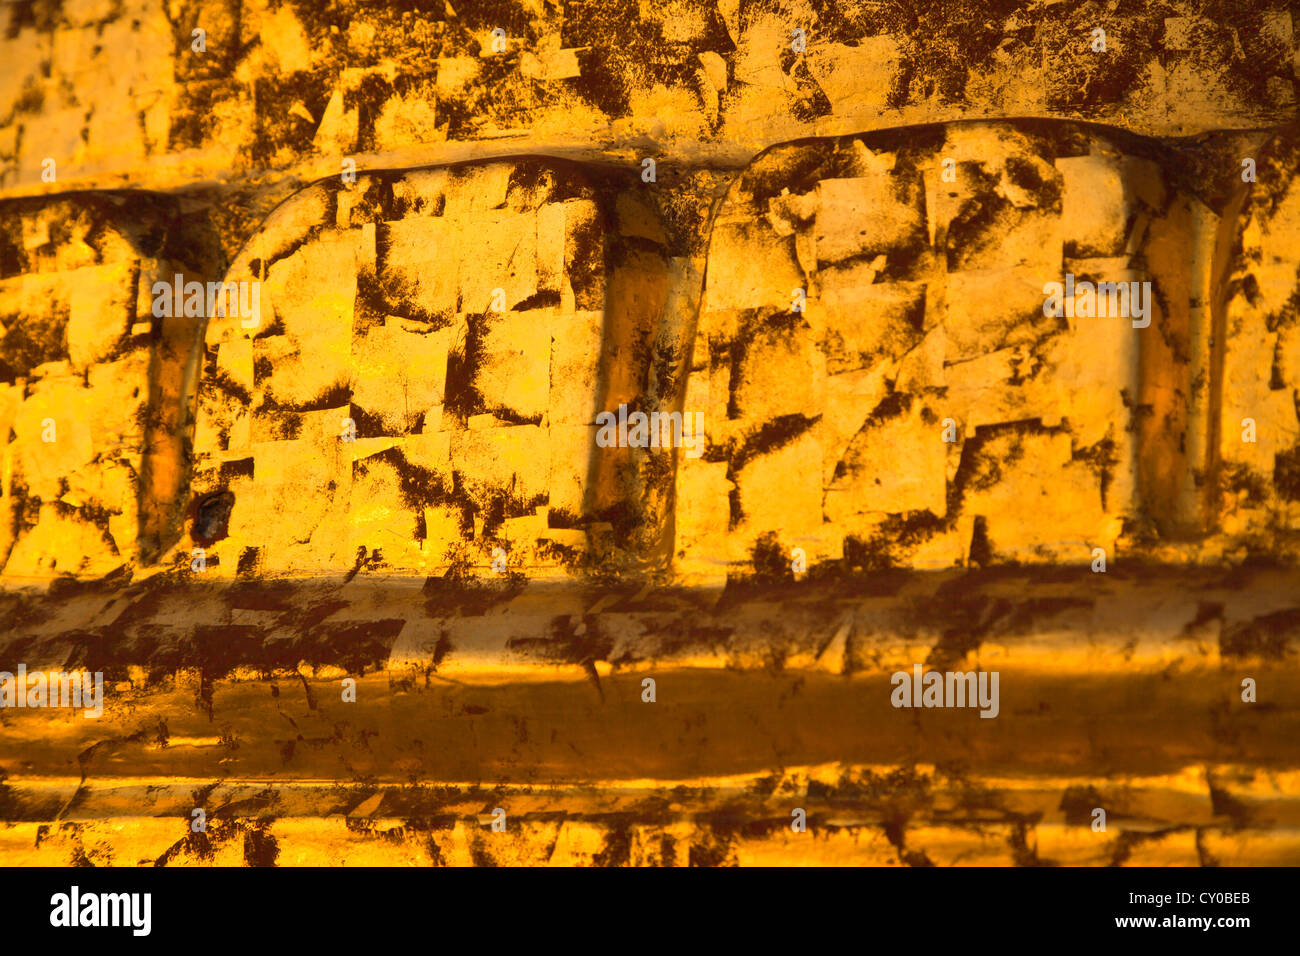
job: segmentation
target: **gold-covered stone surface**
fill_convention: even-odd
[[[1256,181],[1242,187],[1232,206],[1235,216],[1225,221],[1220,237],[1223,274],[1219,283],[1219,325],[1215,330],[1224,350],[1217,358],[1221,368],[1221,426],[1217,483],[1214,488],[1224,530],[1250,540],[1259,551],[1283,548],[1300,530],[1300,267],[1295,252],[1300,243],[1300,139],[1294,126],[1280,132],[1261,150]]]
[[[1161,532],[1172,538],[1206,527],[1196,489],[1206,470],[1206,430],[1211,419],[1209,269],[1218,215],[1175,181],[1173,156],[1154,143],[1078,126],[1027,122],[959,124],[775,147],[740,174],[715,218],[686,406],[706,408],[710,446],[702,461],[685,463],[679,483],[679,556],[725,554],[733,567],[751,564],[754,548],[803,548],[810,558],[925,569],[997,562],[1080,562],[1096,548],[1131,551]],[[1146,316],[1124,297],[1050,316],[1045,285],[1075,283],[1146,284]]]
[[[1297,68],[1300,40],[1292,9],[1271,0],[1172,11],[1162,4],[670,2],[666,4],[310,0],[22,0],[0,14],[0,668],[103,674],[103,713],[0,707],[0,865],[1159,865],[1294,865],[1300,862],[1300,580],[1296,499]],[[895,708],[892,685],[916,668],[1000,675],[996,719],[969,708]],[[1149,326],[1124,315],[1046,315],[1046,284],[1075,280],[1150,283]],[[619,409],[701,416],[697,449],[620,447],[596,440],[597,414]],[[258,317],[154,309],[154,284],[177,278],[258,288]]]
[[[152,315],[154,281],[169,281],[205,251],[191,242],[202,218],[161,197],[102,194],[47,201],[27,200],[4,203],[4,278],[0,279],[0,388],[1,428],[6,434],[0,539],[6,587],[41,586],[62,575],[90,579],[155,561],[162,547],[175,542],[181,516],[174,503],[183,490],[184,452],[178,433],[182,418],[181,377],[202,317],[161,322]]]
[[[319,183],[280,206],[234,262],[224,281],[261,284],[261,315],[254,321],[233,314],[209,319],[195,434],[194,519],[186,545],[206,547],[216,575],[307,575],[365,567],[372,573],[440,573],[463,566],[487,573],[496,559],[517,573],[541,574],[580,562],[593,540],[635,560],[660,546],[653,477],[642,475],[634,450],[596,447],[596,415],[607,404],[654,405],[648,356],[661,318],[670,269],[653,211],[626,186],[618,189],[601,170],[529,160],[363,175],[355,184]]]

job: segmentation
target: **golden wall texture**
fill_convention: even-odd
[[[0,864],[106,865],[1251,865],[1300,863],[1300,132],[1295,120],[1300,25],[1281,4],[671,2],[200,2],[25,0],[0,13],[0,495]],[[102,713],[17,702],[4,683],[19,670],[103,675]],[[924,671],[997,679],[986,706],[899,706],[896,687]],[[638,441],[629,413],[682,422],[671,442]]]

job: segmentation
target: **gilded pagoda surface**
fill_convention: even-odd
[[[1295,865],[1300,858],[1300,27],[1282,3],[1030,3],[606,2],[376,3],[363,0],[26,0],[0,14],[0,783],[0,865]]]

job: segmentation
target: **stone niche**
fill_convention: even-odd
[[[202,278],[221,265],[206,213],[186,209],[179,201],[142,192],[104,193],[57,198],[13,200],[0,205],[0,439],[3,443],[3,485],[0,500],[0,559],[6,588],[46,583],[59,577],[94,578],[153,561],[177,540],[185,476],[182,382],[203,317],[153,316],[152,286],[179,273]]]
[[[702,581],[803,552],[808,562],[845,560],[851,567],[932,569],[1003,563],[1088,563],[1099,549],[1178,561],[1242,553],[1242,521],[1293,527],[1296,362],[1290,362],[1297,249],[1287,159],[1264,164],[1250,212],[1244,249],[1214,251],[1221,218],[1176,175],[1182,161],[1159,142],[1067,121],[954,123],[780,145],[763,152],[736,178],[714,221],[684,407],[705,409],[707,451],[677,470],[676,553],[681,572]],[[1269,274],[1267,303],[1244,282],[1229,304],[1225,360],[1214,352],[1216,262]],[[1219,455],[1247,498],[1225,514],[1215,492]],[[1268,438],[1243,447],[1236,422],[1253,407]],[[1075,292],[1064,308],[1048,306],[1050,283]],[[1131,300],[1093,295],[1104,283],[1135,292]]]
[[[661,387],[651,359],[663,319],[670,271],[656,217],[628,188],[633,179],[558,161],[524,159],[361,175],[355,183],[323,182],[301,191],[277,209],[238,255],[226,281],[260,283],[261,314],[255,324],[230,316],[209,321],[197,394],[193,507],[187,546],[204,548],[208,570],[216,574],[333,575],[360,569],[389,574],[566,576],[591,566],[638,567],[662,557],[671,485],[671,450],[597,447],[596,416],[607,407],[659,408]]]

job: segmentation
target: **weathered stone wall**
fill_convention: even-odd
[[[77,521],[135,525],[145,548],[121,541],[69,568],[53,511],[42,526],[27,513],[79,506],[78,493],[40,480],[39,454],[74,453],[35,434],[36,420],[88,431],[94,415],[29,399],[56,357],[126,388],[85,354],[88,329],[109,349],[121,334],[120,303],[80,277],[29,271],[8,281],[20,290],[38,279],[81,304],[73,320],[38,296],[17,297],[9,329],[16,401],[23,398],[7,581],[187,570],[198,547],[216,577],[388,574],[650,574],[714,587],[801,548],[806,563],[926,569],[1011,563],[1087,564],[1097,551],[1185,564],[1294,554],[1295,363],[1289,358],[1297,261],[1288,210],[1296,193],[1290,132],[1188,146],[1056,120],[949,123],[772,147],[735,175],[658,184],[620,168],[521,158],[324,179],[282,202],[220,275],[233,298],[139,325],[133,473],[148,479],[114,486],[121,455],[73,447],[106,490]],[[678,448],[600,447],[597,414],[618,408],[684,415]],[[13,242],[18,270],[79,253],[109,270],[115,252],[30,228],[18,221]],[[195,239],[210,252],[218,244],[208,216],[172,216],[143,230],[142,244]],[[131,315],[150,315],[153,281],[182,267],[128,256],[117,270],[137,285]],[[1050,283],[1114,283],[1124,294],[1047,307]],[[236,310],[234,288],[257,291],[255,315]],[[72,382],[68,401],[109,401]],[[681,201],[704,193],[716,201],[680,214]],[[1190,176],[1186,157],[1218,174]],[[1253,183],[1234,152],[1259,165]]]
[[[1215,0],[1188,7],[1158,2],[1118,4],[1071,0],[1043,4],[1007,2],[827,3],[816,0],[674,0],[670,3],[499,1],[454,4],[431,0],[397,4],[351,0],[26,0],[8,5],[0,56],[6,65],[0,110],[4,189],[53,191],[39,180],[44,157],[57,159],[61,187],[127,185],[170,188],[210,178],[232,181],[335,173],[341,156],[365,156],[364,166],[393,167],[538,148],[641,157],[658,151],[691,162],[712,156],[741,159],[779,141],[978,116],[1055,116],[1112,122],[1137,132],[1171,136],[1273,125],[1295,114],[1297,26],[1287,5],[1273,0]],[[792,49],[795,29],[806,31],[802,50]],[[195,29],[205,30],[204,52],[196,52]],[[1105,50],[1094,49],[1097,29],[1105,30]]]
[[[3,509],[0,540],[7,583],[34,583],[65,575],[92,578],[156,560],[164,537],[174,542],[181,514],[166,505],[184,494],[183,447],[173,442],[183,421],[180,377],[202,318],[161,320],[152,315],[152,283],[193,268],[218,251],[215,242],[205,241],[204,214],[183,212],[177,202],[155,195],[96,193],[46,200],[20,200],[4,203],[0,297],[2,371],[0,429],[5,431]]]
[[[1300,182],[1294,126],[1297,38],[1292,11],[1271,0],[1241,4],[680,2],[187,2],[23,0],[0,20],[0,434],[3,438],[0,669],[85,669],[106,676],[104,714],[0,708],[0,859],[7,863],[424,864],[1295,864],[1300,858],[1298,662]],[[891,675],[917,665],[1001,674],[1000,713],[891,707]],[[1151,325],[1134,329],[1128,316],[1045,316],[1043,285],[1064,275],[1152,282]],[[597,445],[595,414],[618,407],[704,414],[702,455]],[[260,315],[154,314],[152,283],[173,278],[259,284]],[[508,810],[506,833],[486,827],[496,806]]]

